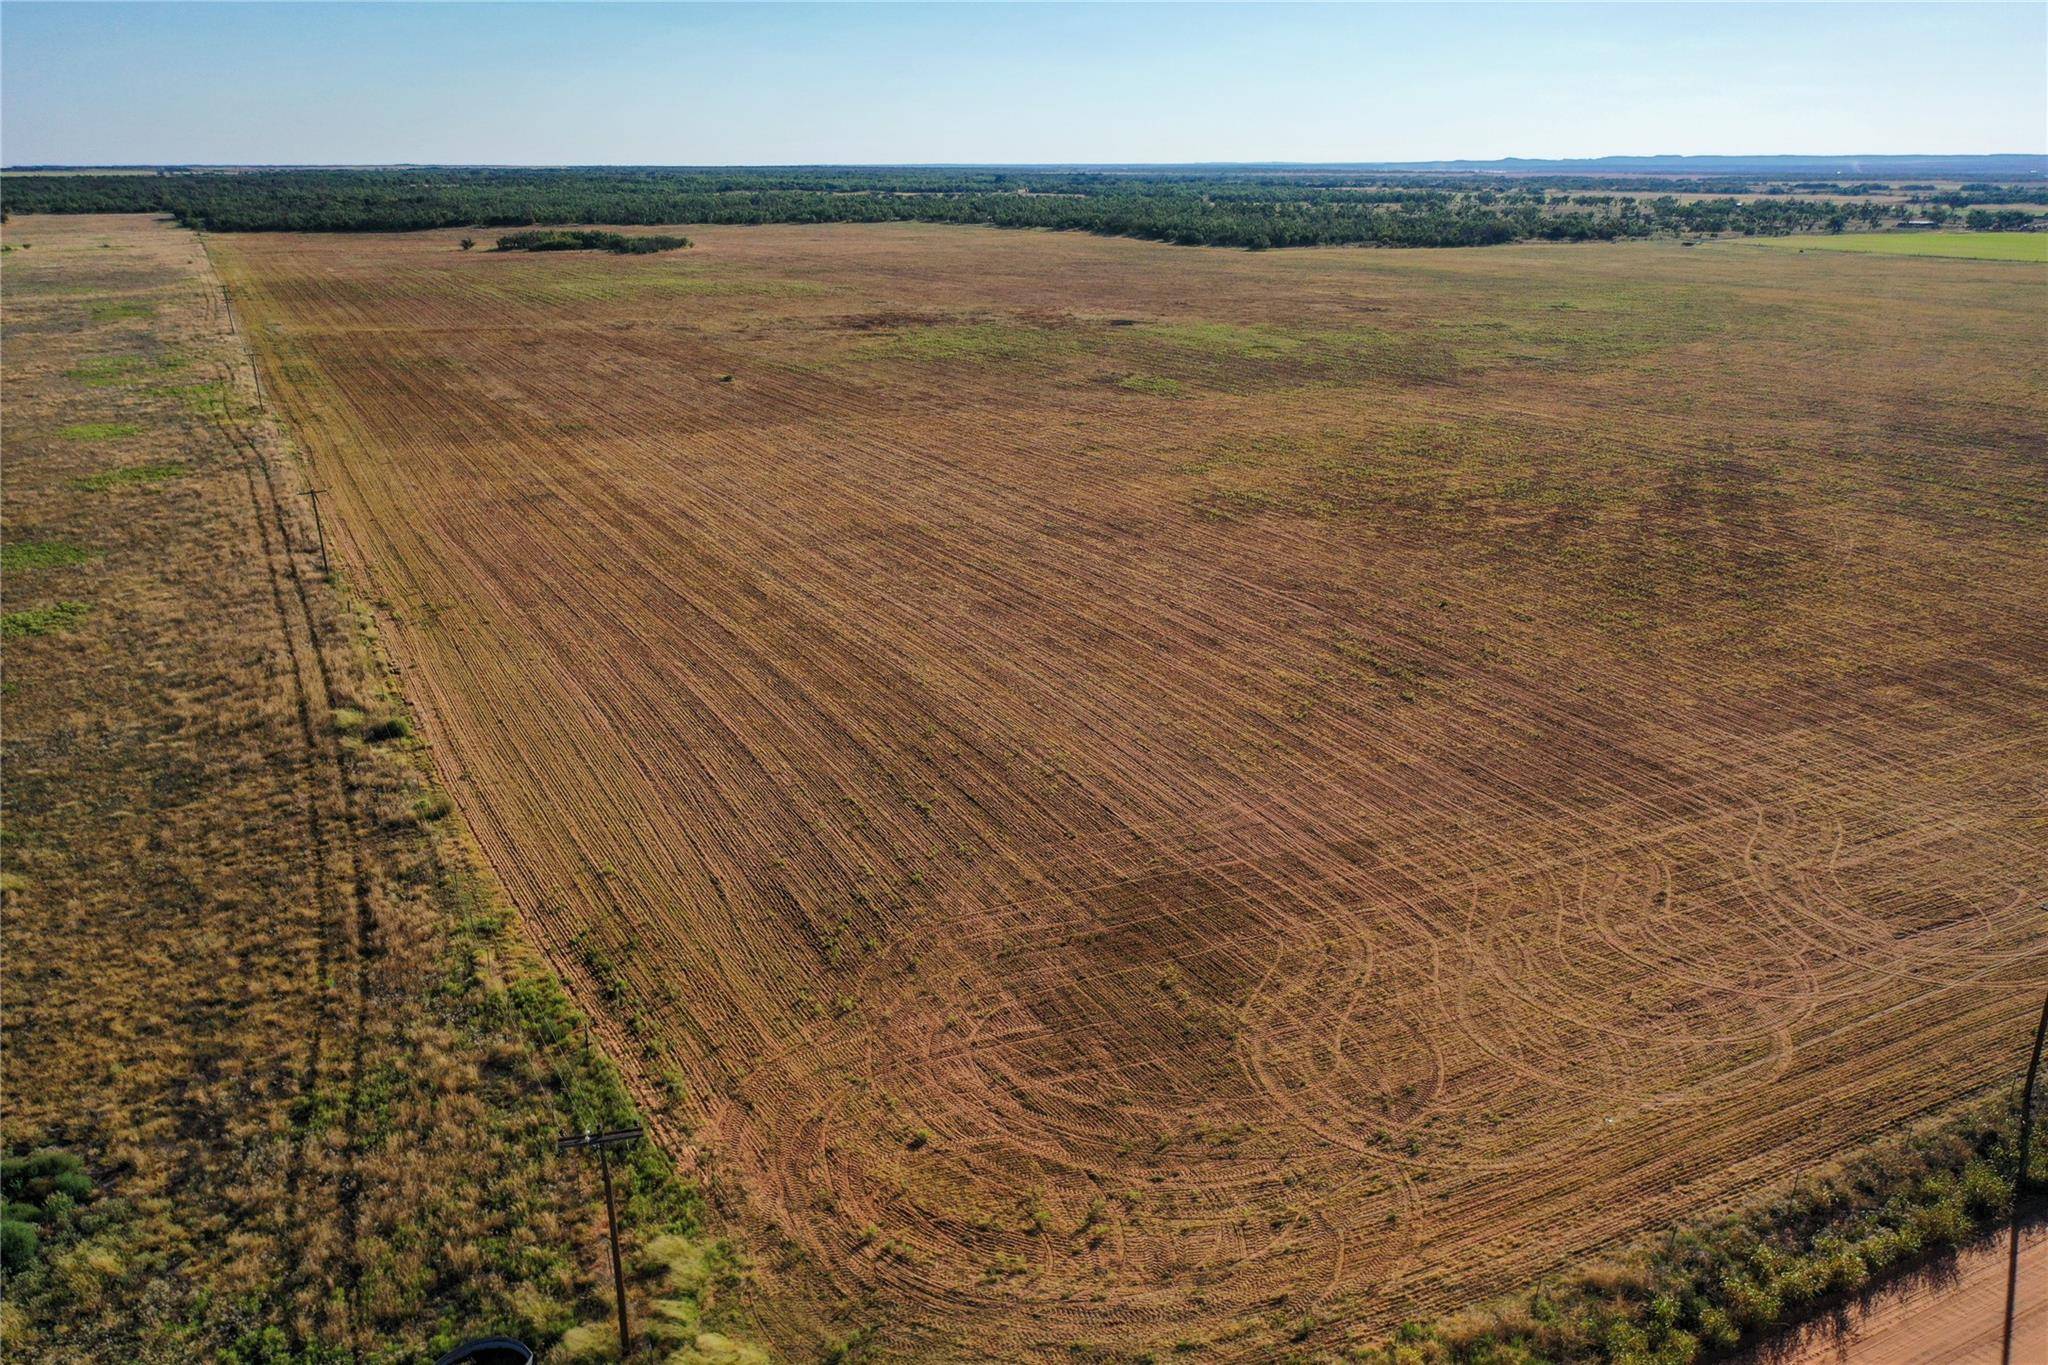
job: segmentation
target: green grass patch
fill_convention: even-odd
[[[91,387],[107,387],[133,382],[152,374],[178,370],[188,362],[183,357],[168,355],[152,360],[146,357],[130,355],[116,355],[89,358],[65,373],[68,378]]]
[[[1239,326],[1217,322],[1145,324],[1128,330],[1132,337],[1163,342],[1175,347],[1210,355],[1253,359],[1286,357],[1301,349],[1305,339],[1265,327]]]
[[[2048,264],[2048,233],[2004,232],[1880,232],[1817,236],[1764,237],[1749,239],[1756,244],[1783,249],[1812,250],[1891,255],[1926,256],[1978,260],[2011,261]]]
[[[102,322],[153,317],[155,310],[152,304],[129,300],[105,300],[87,304],[89,318],[95,322]]]
[[[182,476],[190,471],[182,463],[164,462],[118,468],[73,480],[72,487],[80,491],[93,492],[106,491],[122,487],[155,483]]]
[[[84,441],[97,441],[123,438],[140,434],[142,427],[133,423],[119,423],[99,422],[74,424],[61,429],[59,435],[65,439]]]
[[[1166,397],[1179,397],[1185,391],[1180,382],[1169,378],[1150,376],[1128,376],[1118,381],[1118,387],[1128,391]]]
[[[149,368],[148,362],[140,357],[130,356],[107,356],[90,359],[66,372],[66,377],[97,388],[117,384]]]
[[[0,570],[15,572],[31,569],[58,567],[80,563],[92,557],[92,552],[77,546],[55,541],[24,541],[10,543],[0,546]]]
[[[0,616],[0,638],[10,639],[45,636],[72,629],[91,611],[89,604],[72,601],[62,601],[44,606],[13,611]]]
[[[223,381],[203,381],[191,384],[151,386],[146,392],[151,396],[178,399],[190,412],[201,413],[224,411],[228,405],[228,389]]]

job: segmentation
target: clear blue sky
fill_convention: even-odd
[[[674,164],[1376,160],[1673,153],[1955,153],[2048,151],[2048,5],[1567,6],[1021,5],[600,5],[0,4],[0,159],[8,163],[333,163]]]

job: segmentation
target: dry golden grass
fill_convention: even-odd
[[[675,258],[509,258],[457,251],[456,236],[228,238],[213,243],[276,398],[305,439],[459,809],[677,1151],[691,1154],[763,1260],[765,1326],[795,1355],[846,1337],[909,1356],[1335,1352],[1518,1286],[1666,1223],[1727,1206],[2003,1080],[2048,973],[2039,797],[2047,769],[2041,470],[2048,443],[2036,274],[1996,264],[1640,247],[1245,254],[1066,236],[907,227],[708,229]]]
[[[470,856],[402,734],[403,702],[320,570],[298,468],[255,403],[253,373],[197,237],[138,218],[21,220],[8,225],[5,272],[6,488],[4,1111],[0,1123],[9,1153],[54,1147],[82,1157],[95,1197],[46,1210],[38,1262],[8,1280],[4,1351],[13,1360],[419,1360],[466,1332],[510,1329],[544,1341],[610,1312],[594,1169],[553,1158],[555,1132],[627,1112],[616,1078],[584,1045],[566,999],[467,871]],[[695,1221],[694,1196],[650,1157],[627,1175],[636,1244]],[[732,1281],[730,1258],[704,1244],[707,1271],[677,1300],[695,1320]],[[669,1294],[650,1260],[638,1296]]]

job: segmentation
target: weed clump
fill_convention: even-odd
[[[73,601],[61,601],[49,605],[8,612],[0,616],[0,638],[10,639],[45,636],[73,629],[90,611],[89,604]]]
[[[431,823],[444,819],[453,811],[451,799],[443,792],[435,791],[424,794],[416,799],[412,805],[413,814],[420,823]]]

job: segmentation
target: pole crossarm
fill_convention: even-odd
[[[644,1135],[644,1130],[636,1126],[600,1132],[588,1132],[558,1137],[556,1150],[560,1152],[591,1148],[606,1149],[626,1146],[641,1139]]]

